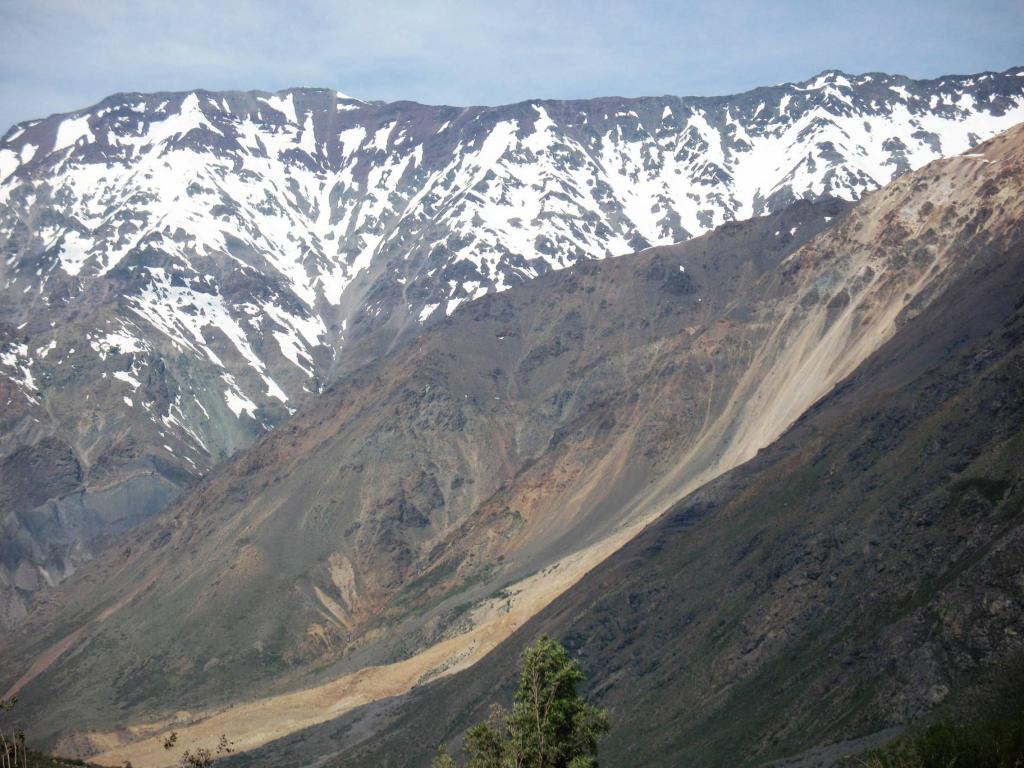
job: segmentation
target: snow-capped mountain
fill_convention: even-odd
[[[959,153],[1024,119],[1024,67],[1003,72],[919,82],[898,76],[824,73],[813,79],[720,98],[609,98],[464,108],[364,102],[330,90],[115,95],[89,109],[20,124],[0,140],[0,462],[34,478],[32,492],[0,483],[0,519],[18,544],[0,565],[0,586],[7,582],[8,616],[21,612],[19,595],[66,574],[89,541],[160,507],[185,483],[274,425],[335,376],[452,313],[461,303],[586,259],[601,259],[695,236],[727,221],[779,210],[797,199],[833,195],[851,200],[937,157]],[[14,515],[38,514],[47,524],[28,525]]]

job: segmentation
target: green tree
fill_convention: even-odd
[[[500,705],[494,704],[491,709],[489,720],[472,727],[465,733],[464,746],[468,759],[468,768],[502,768],[507,764],[506,759],[510,751],[507,739],[508,726],[506,713]]]
[[[543,635],[524,651],[519,683],[510,712],[497,705],[493,706],[488,721],[470,728],[465,734],[464,746],[468,761],[467,768],[596,768],[598,743],[609,728],[607,712],[595,707],[580,696],[576,687],[585,679],[577,663],[559,643]],[[455,764],[446,751],[447,764],[435,759],[434,768],[449,768]]]
[[[431,764],[432,768],[456,768],[456,763],[448,751],[446,746],[440,745]]]
[[[886,746],[871,751],[863,758],[856,757],[848,764],[868,768],[945,768],[961,766],[975,768],[1020,768],[1024,763],[1024,710],[1014,717],[1006,719],[982,719],[966,722],[947,720],[907,732]]]

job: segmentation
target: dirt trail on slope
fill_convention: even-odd
[[[1,698],[9,698],[15,695],[26,685],[45,671],[76,643],[88,625],[84,625],[53,645],[37,657],[27,672],[13,684]],[[118,601],[101,612],[96,619],[96,623],[101,623],[148,588],[156,579],[159,574],[155,573]]]

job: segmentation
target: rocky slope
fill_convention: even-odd
[[[939,156],[957,153],[1024,118],[1024,69],[919,82],[896,76],[825,73],[811,80],[720,98],[605,99],[463,108],[361,102],[333,91],[302,89],[268,93],[125,94],[111,97],[93,108],[14,126],[0,141],[0,397],[0,457],[14,481],[0,490],[0,520],[8,546],[0,554],[0,623],[19,622],[35,589],[62,579],[107,539],[157,511],[209,468],[277,423],[343,371],[358,367],[470,300],[576,263],[691,237],[724,222],[781,209],[796,199],[834,195],[851,199]],[[29,478],[34,492],[24,493],[16,478]]]
[[[984,244],[1014,245],[1020,233],[1022,128],[972,153],[928,166],[870,194],[847,216],[839,203],[804,205],[771,217],[725,226],[700,239],[622,259],[584,264],[463,307],[407,348],[346,376],[285,425],[216,471],[163,518],[125,538],[122,548],[82,572],[4,646],[4,684],[18,690],[43,736],[64,735],[82,750],[101,751],[103,761],[161,765],[160,733],[172,724],[191,739],[225,731],[248,748],[472,664],[670,505],[714,477],[748,460],[959,280],[986,268]]]
[[[798,756],[777,765],[825,765],[880,741],[935,710],[970,719],[991,708],[1019,712],[1024,671],[1024,464],[1024,210],[1018,189],[1024,172],[1024,132],[1019,130],[973,157],[955,161],[969,173],[981,163],[1000,169],[979,189],[975,211],[964,218],[955,249],[972,264],[930,307],[902,323],[898,333],[770,447],[750,461],[685,498],[471,670],[422,688],[403,701],[379,703],[233,763],[273,766],[316,755],[331,755],[326,765],[426,766],[437,742],[452,740],[470,724],[485,719],[490,703],[511,698],[521,649],[542,631],[561,639],[581,658],[593,698],[612,710],[613,729],[602,754],[602,766],[744,766]],[[893,259],[914,258],[915,249],[895,248]],[[943,184],[941,177],[921,175],[917,185]],[[939,215],[962,216],[956,204]]]
[[[666,471],[676,435],[685,428],[693,441],[707,428],[698,414],[725,405],[743,367],[714,355],[724,331],[712,322],[794,250],[844,214],[844,203],[824,202],[722,229],[700,239],[633,258],[586,264],[465,306],[409,347],[350,374],[249,450],[218,468],[163,519],[125,538],[112,556],[83,571],[51,605],[44,603],[22,631],[34,659],[76,632],[88,618],[137,595],[130,613],[113,612],[95,628],[126,648],[87,662],[105,680],[99,686],[70,670],[58,673],[59,684],[85,696],[93,713],[108,712],[107,727],[122,721],[123,704],[148,717],[172,689],[174,698],[215,706],[338,678],[370,664],[400,660],[453,638],[469,662],[494,641],[464,637],[496,588],[525,578],[588,541],[598,541],[628,518],[618,506]],[[12,670],[30,668],[4,649]],[[664,400],[656,410],[640,405],[640,399]],[[736,339],[737,353],[746,358],[748,340]],[[28,709],[31,685],[19,694]],[[497,616],[510,621],[504,599]],[[446,653],[428,667],[451,663]]]

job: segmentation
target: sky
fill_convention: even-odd
[[[460,105],[501,104],[536,98],[584,98],[606,95],[723,95],[774,83],[806,79],[827,68],[854,73],[881,71],[923,77],[1004,69],[1024,63],[1024,0],[789,0],[632,0],[371,0],[366,2],[314,0],[271,2],[264,0],[0,0],[0,132],[15,122],[86,107],[115,92],[204,89],[277,90],[294,86],[324,86],[367,100],[409,100]]]

